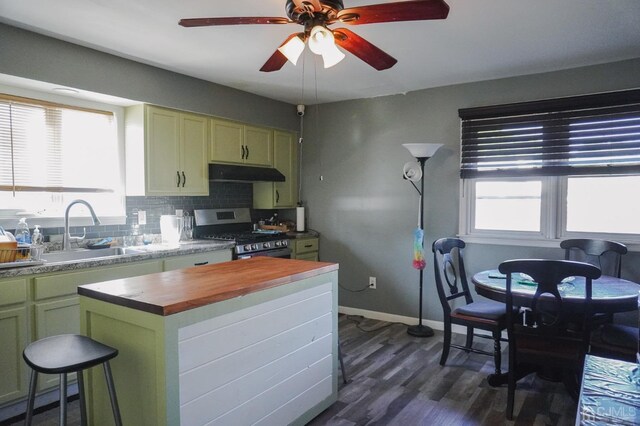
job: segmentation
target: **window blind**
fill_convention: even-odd
[[[619,174],[640,173],[640,89],[626,91],[477,108],[460,109],[461,127],[461,178],[486,177],[583,175],[588,174]]]
[[[118,164],[117,137],[115,131],[114,117],[112,113],[67,107],[48,103],[31,102],[27,99],[0,96],[0,191],[69,192],[113,192],[119,183],[118,169],[112,164]]]

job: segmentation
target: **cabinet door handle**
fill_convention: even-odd
[[[186,183],[186,176],[184,172],[185,171],[182,171],[182,175],[183,179],[182,187],[184,188]]]
[[[279,201],[280,195],[279,197],[279,192],[280,191],[276,190],[276,203],[280,202]]]
[[[246,148],[246,159],[248,159],[250,155],[249,151],[249,147],[247,145]]]
[[[310,248],[314,245],[309,244],[304,246],[306,248]]]
[[[177,171],[177,186],[179,189],[180,185],[181,180],[179,171]]]
[[[245,146],[243,145],[241,146],[242,150],[242,159],[244,160],[246,155],[245,152]]]
[[[194,266],[203,266],[208,264],[209,262],[207,261],[203,261],[205,262],[195,263],[194,262]]]

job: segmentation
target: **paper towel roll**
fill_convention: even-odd
[[[305,231],[305,208],[303,207],[297,207],[296,210],[296,231],[301,232]]]

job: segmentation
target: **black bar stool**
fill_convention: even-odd
[[[60,374],[60,425],[66,425],[67,375],[68,373],[77,372],[81,414],[81,425],[87,425],[86,402],[85,403],[83,370],[100,364],[104,366],[105,376],[116,426],[122,426],[109,360],[118,355],[118,350],[81,335],[67,334],[44,338],[28,345],[23,352],[23,357],[27,364],[32,368],[25,425],[30,426],[32,421],[38,373]]]

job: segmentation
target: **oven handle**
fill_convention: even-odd
[[[244,259],[248,259],[254,257],[270,257],[287,258],[291,258],[291,248],[281,248],[283,249],[270,250],[259,252],[246,254],[234,255],[236,256],[234,260]]]

